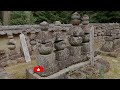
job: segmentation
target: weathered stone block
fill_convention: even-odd
[[[86,79],[86,74],[79,70],[74,70],[76,71],[71,71],[66,74],[66,79]]]
[[[75,25],[79,25],[80,21],[81,20],[71,20],[71,24]]]
[[[8,49],[13,50],[17,47],[14,45],[8,45]]]
[[[116,45],[120,44],[119,40],[120,42],[120,39],[115,39],[113,42],[114,46],[118,46]]]
[[[82,46],[81,51],[84,52],[89,53],[90,49],[90,44],[88,43],[82,43]]]
[[[86,43],[84,42],[89,42],[90,38],[90,35],[89,34],[85,34],[83,37],[83,42]]]
[[[80,57],[81,53],[81,48],[83,47],[79,46],[74,47],[76,46],[71,46],[69,47],[70,55],[70,56],[79,57]]]
[[[97,36],[101,36],[102,35],[100,31],[98,34],[97,32]]]
[[[71,65],[82,62],[89,60],[88,59],[86,55],[81,55],[76,57],[74,56],[70,56],[69,58],[70,62],[69,60],[70,64]]]
[[[85,34],[89,34],[90,32],[90,26],[88,25],[83,25],[81,26],[84,31]]]
[[[36,39],[38,39],[40,43],[47,43],[51,41],[52,41],[53,37],[51,34],[48,33],[50,32],[42,31],[41,32],[40,31],[36,37]]]
[[[102,51],[110,52],[113,51],[113,42],[111,41],[106,41],[105,43],[101,48]]]
[[[104,33],[106,32],[101,32],[101,36],[104,36]]]
[[[84,62],[72,65],[72,66],[65,68],[62,70],[61,70],[54,74],[46,77],[42,77],[37,74],[33,72],[33,69],[27,69],[26,71],[26,75],[27,79],[67,79],[66,76],[67,73],[71,71],[73,71],[79,69],[79,68],[85,66],[83,65],[88,65],[89,63],[89,61],[85,61],[87,62]]]
[[[58,50],[64,50],[66,47],[66,42],[65,41],[61,41],[59,42],[55,42],[54,45],[55,49]]]
[[[34,40],[30,40],[30,44],[32,45],[36,45],[36,41]]]
[[[94,53],[94,57],[96,57],[96,56],[101,54],[101,52],[99,51],[95,51]]]
[[[118,38],[117,37],[117,35],[115,34],[111,34],[111,37],[114,39]]]
[[[120,47],[120,39],[115,39],[113,42],[114,45],[113,46],[114,50]]]
[[[51,42],[47,42],[49,43],[41,44],[38,46],[38,50],[41,55],[46,55],[50,54],[53,50],[53,43]]]
[[[58,71],[57,63],[55,59],[55,55],[53,52],[52,54],[46,55],[38,55],[36,56],[37,62],[37,63],[39,66],[43,66],[44,70],[45,71],[41,73],[37,73],[41,76],[48,76]]]
[[[26,60],[22,57],[17,59],[17,63],[24,63],[25,61]]]
[[[113,37],[111,36],[106,36],[103,38],[107,41],[113,41]]]
[[[70,59],[69,58],[69,54],[70,56],[69,51],[66,47],[64,50],[56,51],[55,52],[55,57],[57,61],[62,61]]]
[[[99,75],[99,70],[94,67],[90,65],[88,65],[81,67],[80,70],[81,71],[86,75],[86,79],[99,79],[100,78]]]
[[[110,32],[113,34],[118,34],[119,33],[119,29],[115,29]]]
[[[1,66],[6,67],[7,66],[7,62],[3,62],[2,61]]]
[[[106,30],[106,31],[105,35],[110,36],[111,34],[111,30]]]
[[[71,27],[69,31],[70,33],[69,34],[75,37],[82,36],[84,35],[84,32],[80,26],[75,26]]]
[[[120,34],[117,34],[116,37],[118,39],[120,39]]]
[[[118,53],[116,52],[109,52],[107,55],[111,57],[117,58],[118,57]]]
[[[69,39],[69,43],[73,46],[80,46],[82,42],[82,37],[70,37]]]
[[[97,34],[94,34],[94,37],[97,37]]]
[[[108,63],[107,61],[100,58],[101,59],[96,60],[95,63],[95,67],[101,71],[103,71],[105,73],[109,71],[110,67],[109,61]]]
[[[69,60],[66,60],[62,61],[58,61],[58,66],[60,70],[64,69],[71,65],[72,64],[70,60],[68,61]]]

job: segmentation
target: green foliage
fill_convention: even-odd
[[[11,17],[10,24],[15,25],[26,24],[26,18],[25,20],[26,16],[24,13],[24,11],[14,11],[12,12],[11,13]]]
[[[98,11],[97,13],[92,16],[91,20],[93,20],[93,22],[107,23],[111,22],[112,23],[118,22],[119,24],[120,20],[120,11]]]
[[[35,19],[31,13],[30,17],[30,21],[28,22],[27,18],[27,14],[23,11],[12,11],[11,13],[11,17],[10,24],[13,25],[18,25],[29,24],[33,24],[35,21]]]
[[[47,21],[49,23],[54,23],[56,21],[60,21],[62,23],[70,23],[72,13],[76,11],[31,11],[31,13],[27,12],[29,13],[25,13],[24,11],[12,11],[11,16],[10,24],[12,25],[16,25],[31,24],[38,24],[43,21]],[[110,23],[117,22],[119,23],[120,21],[120,11],[77,11],[80,15],[81,17],[85,14],[89,15],[90,19],[90,22],[93,23],[107,23],[112,22]]]
[[[36,19],[37,19],[36,22],[38,24],[43,21],[48,21],[46,22],[53,23],[55,21],[60,21],[62,23],[69,23],[70,21],[70,19],[72,11],[34,11],[34,13],[33,14]]]
[[[26,18],[27,24],[34,24],[36,20],[35,16],[34,18],[32,12],[29,11],[24,14],[26,14]]]

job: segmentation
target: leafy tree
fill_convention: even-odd
[[[43,21],[48,21],[46,22],[53,23],[55,21],[61,21],[61,23],[69,23],[72,11],[35,11],[33,14],[33,16],[37,19],[36,22],[37,24]]]
[[[27,13],[26,13],[23,11],[12,11],[11,13],[11,17],[10,24],[13,25],[18,25],[29,24],[33,24],[35,22],[35,18],[31,15],[33,14],[29,15],[30,17],[29,16],[30,20],[28,23],[28,17]],[[29,12],[29,14],[30,14],[30,13]]]
[[[70,23],[72,13],[76,11],[32,11],[30,12],[32,13],[27,12],[29,13],[24,13],[24,11],[12,11],[11,16],[10,24],[14,25],[33,24],[38,24],[43,21],[47,21],[49,23],[54,23],[54,21],[61,21],[61,23]],[[81,18],[84,14],[88,14],[90,18],[90,22],[93,23],[107,23],[112,22],[110,23],[116,22],[120,23],[120,11],[77,11],[80,14]]]
[[[93,22],[107,23],[112,22],[110,23],[117,22],[119,23],[120,21],[120,11],[98,11],[97,13],[92,16],[91,21],[93,18]]]

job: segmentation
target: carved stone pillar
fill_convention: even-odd
[[[83,31],[79,24],[80,24],[80,20],[78,19],[80,19],[80,15],[76,12],[72,15],[71,19],[72,17],[72,21],[71,22],[73,26],[70,28],[70,37],[68,39],[70,44],[69,48],[70,56],[71,63],[74,64],[82,61],[83,57],[81,56],[82,52],[81,50],[82,48],[82,44],[84,32]]]
[[[112,32],[112,34],[111,34],[114,40],[113,43],[113,49],[115,50],[119,48],[120,46],[120,28],[118,23],[115,23],[114,26],[114,30]]]
[[[16,42],[15,41],[12,33],[9,33],[8,35],[8,39],[9,39],[7,44],[8,46],[9,52],[8,56],[10,60],[14,60],[18,58],[19,56],[20,58],[20,54],[18,54],[16,50],[15,51],[16,45],[15,46]]]
[[[30,55],[32,55],[32,49],[30,44],[30,40],[26,31],[27,30],[23,30],[22,32],[25,36],[25,37],[27,44]],[[20,47],[20,51],[22,56],[24,55],[23,52],[22,47]]]
[[[39,32],[39,33],[36,39],[37,39],[37,46],[36,51],[37,51],[36,55],[37,63],[39,66],[43,66],[44,70],[44,72],[42,73],[37,73],[41,76],[48,76],[58,71],[57,64],[57,62],[55,60],[55,53],[53,52],[53,48],[54,48],[52,40],[51,35],[49,35],[49,31],[48,30],[49,24],[47,22],[43,21],[41,24],[40,22],[41,32]]]
[[[106,35],[104,38],[105,42],[101,48],[102,51],[110,52],[113,51],[113,42],[114,38],[112,34],[113,29],[113,25],[110,25],[108,29],[107,28],[106,32],[105,36]]]
[[[31,46],[32,55],[34,55],[34,53],[36,46],[36,40],[35,39],[36,35],[34,30],[32,30],[31,33],[30,38],[30,42],[29,42]]]
[[[81,26],[84,31],[84,34],[82,44],[82,55],[85,56],[85,59],[89,59],[90,51],[90,43],[89,45],[90,37],[90,31],[89,20],[89,16],[85,14],[84,16],[83,14],[82,21],[82,26]]]
[[[69,50],[65,47],[67,47],[66,42],[64,39],[65,39],[65,37],[61,32],[57,32],[56,35],[55,41],[54,44],[55,50],[56,48],[55,52],[56,62],[57,60],[58,64],[60,70],[65,68],[71,65],[69,58]]]

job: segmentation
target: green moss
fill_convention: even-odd
[[[15,79],[25,79],[26,77],[26,69],[34,67],[36,65],[36,61],[34,60],[28,63],[22,63],[8,67],[5,67],[6,72],[7,72],[10,77],[10,78]]]

